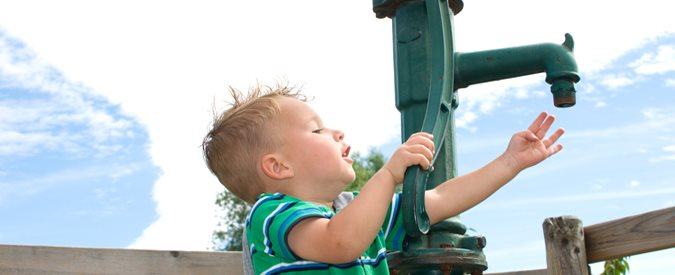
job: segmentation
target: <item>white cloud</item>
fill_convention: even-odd
[[[538,239],[523,243],[519,243],[502,249],[492,250],[488,245],[484,251],[490,262],[489,272],[498,272],[519,271],[537,269],[544,269],[546,264],[545,243],[543,239]],[[518,262],[522,264],[515,268],[511,263]],[[522,265],[525,260],[529,263]],[[513,253],[513,251],[518,251],[518,253]]]
[[[667,78],[665,82],[666,86],[671,87],[675,87],[675,79],[669,78],[668,80]]]
[[[476,120],[478,116],[473,112],[471,111],[465,111],[463,112],[458,112],[459,117],[457,117],[455,122],[457,126],[457,127],[468,128],[471,123]]]
[[[4,181],[0,182],[0,202],[2,202],[7,198],[26,197],[53,189],[64,185],[73,184],[80,181],[104,178],[108,177],[112,174],[118,174],[130,169],[135,170],[141,164],[135,163],[130,163],[122,165],[113,164],[102,166],[99,165],[70,168],[52,172],[45,175],[39,175],[26,179],[10,181]]]
[[[25,133],[8,130],[4,130],[0,132],[0,155],[6,156],[19,155],[30,155],[35,154],[43,150],[50,150],[59,149],[69,153],[78,153],[79,146],[75,142],[78,138],[77,136],[46,132],[39,132]]]
[[[661,133],[665,129],[670,129],[675,127],[675,110],[670,109],[648,108],[641,111],[644,118],[644,120],[618,126],[609,127],[601,129],[584,130],[565,134],[567,139],[585,138],[607,138],[619,136],[625,137],[634,136],[649,136],[653,138],[657,133]]]
[[[629,187],[634,188],[638,187],[638,185],[639,187],[641,183],[639,181],[635,180],[631,180],[629,183]]]
[[[133,247],[201,250],[209,246],[211,231],[215,224],[213,199],[221,187],[204,166],[198,146],[209,122],[209,111],[213,99],[222,100],[226,85],[245,87],[259,78],[263,81],[285,75],[293,82],[304,79],[305,91],[318,99],[314,104],[327,123],[347,132],[347,137],[355,148],[365,148],[384,143],[399,134],[399,117],[394,107],[393,69],[390,19],[375,19],[370,1],[357,1],[336,5],[327,2],[306,0],[289,3],[279,1],[181,2],[176,1],[54,2],[19,1],[0,4],[0,24],[39,54],[39,59],[54,65],[69,79],[81,81],[147,127],[151,143],[149,150],[154,161],[164,172],[155,184],[153,196],[157,203],[158,219],[134,242]],[[612,13],[605,12],[607,3],[580,1],[528,1],[518,2],[527,9],[514,7],[509,1],[476,1],[469,3],[455,19],[456,49],[464,52],[546,42],[562,43],[564,32],[572,32],[576,41],[575,55],[584,73],[591,73],[602,69],[629,50],[639,47],[648,39],[671,32],[675,27],[665,0],[641,2],[642,12],[636,15],[631,2],[612,2]],[[458,126],[470,128],[479,116],[498,110],[502,103],[517,97],[541,95],[541,91],[529,91],[532,84],[543,82],[543,75],[509,81],[475,86],[460,91],[460,105],[464,113],[459,114]],[[550,6],[555,6],[555,13],[575,20],[550,20]],[[485,25],[485,18],[498,23]]]
[[[124,118],[116,118],[107,113],[105,104],[101,104],[83,87],[66,80],[53,68],[40,59],[30,50],[0,30],[0,79],[8,88],[19,88],[27,95],[25,99],[20,97],[8,98],[0,98],[0,155],[24,155],[46,150],[64,150],[70,153],[84,152],[84,147],[99,149],[95,152],[107,155],[115,152],[118,147],[109,143],[117,137],[126,137],[132,123]],[[77,127],[85,126],[87,130],[76,130],[69,127]],[[28,99],[37,94],[39,99]]]
[[[637,80],[636,78],[627,76],[625,75],[606,75],[601,81],[602,84],[608,88],[612,90],[613,90],[634,84]]]
[[[587,74],[602,70],[629,50],[636,49],[652,39],[673,33],[675,29],[675,21],[670,19],[670,4],[655,0],[641,1],[641,14],[636,14],[630,1],[543,1],[530,0],[519,1],[517,7],[508,1],[478,1],[466,3],[464,10],[455,17],[456,40],[460,51],[473,51],[477,49],[488,49],[546,42],[561,43],[565,32],[571,33],[575,40],[575,54],[580,69]],[[554,20],[552,15],[565,17],[570,20]],[[486,18],[499,24],[486,24]],[[608,5],[611,5],[611,12],[607,12]],[[625,20],[628,16],[635,20]]]
[[[526,99],[532,96],[537,97],[547,96],[531,88],[542,81],[542,76],[538,75],[531,75],[523,77],[496,82],[491,82],[474,85],[465,89],[459,90],[459,107],[456,113],[457,117],[456,126],[461,128],[465,128],[474,132],[477,128],[473,124],[480,116],[492,113],[502,107],[505,102],[518,99]]]
[[[541,197],[537,197],[513,199],[502,201],[489,201],[485,203],[485,207],[492,208],[531,206],[535,204],[559,204],[591,201],[610,200],[658,196],[662,196],[671,194],[675,194],[675,188],[661,188],[659,189],[642,190],[638,191],[633,190],[616,192],[597,192],[591,193],[566,195],[562,196]]]
[[[96,205],[93,207],[79,209],[67,212],[66,214],[72,216],[76,216],[80,219],[94,220],[95,221],[109,218],[111,216],[120,214],[130,210],[131,200],[125,200],[119,193],[118,189],[114,186],[104,187],[95,188],[92,192],[96,199]]]
[[[607,106],[607,103],[603,101],[598,101],[597,103],[596,101],[595,107],[598,108],[602,108]]]
[[[517,89],[515,93],[515,98],[520,99],[526,99],[530,97],[529,92],[527,89]]]
[[[669,143],[675,141],[675,136],[670,129],[675,128],[675,109],[653,108],[648,108],[641,110],[644,120],[633,122],[632,123],[599,129],[583,130],[572,132],[566,134],[566,139],[608,139],[619,136],[626,138],[644,137],[654,142],[662,142]],[[653,163],[664,161],[675,160],[675,156],[672,145],[664,145],[662,151],[664,154],[650,158],[649,161]],[[647,153],[650,151],[644,146],[639,146],[633,149],[638,153]],[[605,153],[597,152],[595,156],[603,155]]]
[[[651,120],[656,120],[656,119],[664,117],[663,111],[661,109],[655,108],[647,108],[642,111],[643,116],[648,119]]]
[[[670,161],[675,160],[675,145],[667,145],[662,148],[662,151],[666,154],[664,155],[663,155],[651,158],[650,161],[653,162]]]
[[[661,74],[672,71],[675,71],[675,47],[672,45],[660,45],[656,54],[647,53],[634,62],[629,65],[634,68],[636,73],[649,75],[650,74]]]
[[[649,162],[655,163],[658,162],[673,160],[675,160],[675,155],[671,155],[669,156],[663,156],[651,158],[650,157]]]
[[[592,186],[592,189],[595,190],[599,190],[604,189],[607,184],[609,183],[609,179],[607,178],[603,178],[595,180]]]

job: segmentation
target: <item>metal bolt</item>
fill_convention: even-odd
[[[478,249],[483,249],[486,245],[486,238],[483,236],[477,236],[476,239],[477,242],[476,243]]]

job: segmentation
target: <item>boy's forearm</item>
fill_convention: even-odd
[[[431,223],[434,224],[440,221],[459,214],[474,206],[484,200],[516,176],[520,171],[514,166],[512,161],[506,155],[502,155],[497,158],[483,167],[468,174],[451,179],[445,182],[433,189],[425,192],[425,202],[428,215]]]
[[[351,203],[332,218],[328,225],[328,229],[340,243],[340,248],[356,252],[360,255],[372,242],[382,225],[393,195],[395,190],[395,185],[394,180],[390,173],[381,168],[362,188],[359,194]]]

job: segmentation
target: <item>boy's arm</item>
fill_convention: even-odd
[[[515,134],[512,138],[507,149],[501,156],[479,169],[468,174],[451,179],[425,193],[425,205],[432,225],[447,218],[460,214],[484,200],[516,176],[519,172],[540,162],[561,150],[563,145],[554,143],[565,132],[561,127],[545,140],[546,133],[550,128],[555,118],[544,112],[539,115],[527,130]]]
[[[425,205],[431,225],[450,217],[455,216],[469,209],[484,200],[516,176],[519,171],[510,166],[504,154],[496,159],[479,169],[467,174],[451,179],[431,190],[426,191],[425,196]]]
[[[292,228],[288,236],[288,245],[296,255],[303,259],[328,263],[345,263],[358,258],[373,241],[380,230],[395,190],[396,185],[402,182],[403,174],[408,166],[417,165],[424,167],[429,167],[433,154],[434,147],[431,135],[424,133],[419,133],[414,135],[393,154],[389,162],[372,177],[360,191],[359,195],[346,207],[330,219],[320,218],[310,218],[303,220]]]
[[[290,230],[288,241],[288,245],[295,254],[303,259],[336,264],[348,262],[358,258],[373,241],[383,221],[395,189],[395,184],[392,178],[386,171],[380,169],[362,189],[358,196],[346,207],[330,219],[322,218],[310,218],[303,220]]]

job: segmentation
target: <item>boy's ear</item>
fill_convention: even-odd
[[[263,156],[261,160],[261,164],[262,172],[267,176],[273,179],[277,180],[281,180],[289,178],[294,176],[293,170],[285,163],[279,155],[275,154],[268,154]]]

